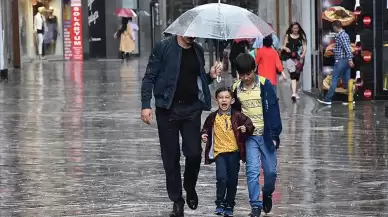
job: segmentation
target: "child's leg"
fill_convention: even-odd
[[[235,200],[237,189],[238,182],[238,178],[240,167],[240,153],[238,152],[234,152],[232,153],[228,153],[227,164],[228,182],[227,186],[226,207],[227,209],[231,209],[232,212],[235,205]]]
[[[226,158],[227,160],[227,154],[222,153],[217,156],[215,160],[216,166],[216,177],[217,181],[216,188],[216,199],[215,203],[217,207],[224,207],[225,205],[225,197],[227,186],[228,180],[227,167],[227,163]]]

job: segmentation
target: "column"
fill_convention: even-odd
[[[311,10],[311,1],[307,1],[302,3],[304,3],[303,5],[300,1],[300,5],[296,6],[300,9],[300,15],[301,19],[300,23],[306,34],[307,38],[307,51],[305,60],[304,71],[302,74],[302,89],[305,91],[310,91],[312,83],[311,85],[312,64],[312,52],[313,46],[312,48],[313,42],[312,44],[313,37],[311,36],[315,33],[311,30],[315,30],[316,29],[311,27],[314,25],[314,10]]]
[[[0,76],[1,80],[8,80],[8,69],[12,67],[12,54],[13,56],[12,49],[12,18],[11,14],[12,10],[11,5],[12,2],[8,0],[0,0]]]

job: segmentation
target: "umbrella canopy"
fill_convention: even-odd
[[[120,17],[137,17],[137,15],[132,9],[128,8],[121,8],[116,10],[116,15]]]
[[[208,38],[224,40],[233,39],[255,38],[259,36],[266,36],[272,34],[274,31],[268,24],[256,15],[245,9],[235,6],[219,3],[212,3],[199,6],[187,11],[171,24],[165,31],[165,33],[169,33],[174,35],[178,35],[192,37]]]

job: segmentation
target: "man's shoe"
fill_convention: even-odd
[[[270,213],[270,212],[272,209],[272,195],[267,195],[263,194],[263,210],[266,214]]]
[[[234,216],[233,213],[233,208],[229,207],[225,209],[224,213],[224,217],[230,217]]]
[[[319,102],[326,105],[331,105],[332,103],[333,102],[321,99],[317,99],[318,101]]]
[[[193,210],[196,210],[198,207],[198,196],[195,189],[194,189],[190,191],[188,191],[186,192],[187,196],[186,194],[186,202],[189,208]]]
[[[215,211],[214,214],[220,216],[222,216],[224,213],[224,208],[222,206],[218,206]]]
[[[252,208],[252,210],[250,214],[249,213],[249,217],[260,217],[261,213],[261,208]]]
[[[170,213],[169,217],[184,217],[184,206],[185,205],[181,204],[174,203],[173,207],[173,211]]]

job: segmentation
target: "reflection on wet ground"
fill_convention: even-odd
[[[0,85],[0,216],[166,216],[171,207],[165,191],[164,174],[160,158],[157,133],[154,122],[152,127],[145,126],[139,118],[140,100],[140,83],[147,60],[142,59],[129,61],[123,65],[119,62],[87,62],[81,63],[61,62],[37,63],[26,65],[21,71],[11,74],[9,83]],[[271,216],[388,216],[388,120],[384,117],[383,103],[357,103],[353,109],[340,105],[334,105],[330,108],[318,105],[314,99],[304,96],[297,105],[290,102],[289,84],[281,82],[279,91],[284,129],[279,157],[279,176],[274,199],[275,207]],[[200,195],[200,208],[196,211],[186,210],[186,216],[213,216],[215,189],[215,169],[213,165],[202,167],[198,188]],[[242,167],[235,216],[246,216],[249,211],[243,165]],[[230,83],[230,78],[222,82]]]

